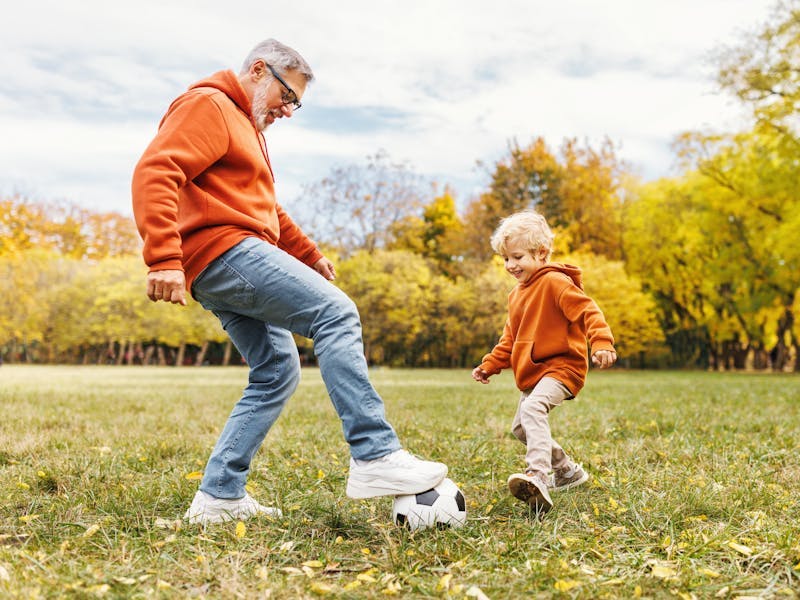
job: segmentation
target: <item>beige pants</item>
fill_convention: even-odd
[[[512,425],[512,432],[526,447],[526,470],[546,474],[553,470],[560,470],[568,468],[572,462],[558,443],[552,439],[548,418],[549,411],[564,401],[573,397],[568,388],[554,378],[543,377],[533,389],[522,393]]]

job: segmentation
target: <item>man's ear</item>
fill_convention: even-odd
[[[251,77],[254,81],[258,81],[264,77],[267,71],[265,62],[260,59],[255,61],[250,67],[249,73]]]

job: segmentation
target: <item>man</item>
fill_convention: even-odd
[[[244,491],[251,460],[300,380],[299,356],[291,332],[311,338],[323,378],[352,452],[346,494],[353,498],[419,493],[436,485],[447,475],[447,465],[418,459],[402,449],[396,433],[385,418],[383,402],[368,380],[359,316],[353,302],[333,284],[335,268],[275,201],[274,179],[263,131],[279,119],[293,117],[313,73],[304,59],[294,50],[270,38],[252,49],[238,75],[227,69],[199,82],[174,101],[160,123],[159,130],[135,168],[132,185],[134,215],[144,243],[143,254],[148,267],[147,292],[149,299],[186,305],[186,289],[208,310],[213,311],[250,367],[249,383],[234,407],[207,464],[202,482],[185,517],[193,524],[246,518],[260,512],[279,516],[279,510],[263,506]]]

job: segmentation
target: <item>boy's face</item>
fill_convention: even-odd
[[[520,283],[527,282],[536,271],[546,264],[547,250],[541,249],[535,254],[528,249],[521,238],[512,238],[506,241],[506,248],[505,252],[502,256],[504,260],[506,270]]]

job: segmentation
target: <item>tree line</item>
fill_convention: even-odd
[[[636,178],[608,139],[596,147],[569,138],[553,149],[539,136],[524,144],[511,140],[505,157],[487,168],[488,188],[460,209],[452,192],[425,180],[381,151],[358,164],[335,167],[328,176],[307,186],[300,200],[286,205],[288,211],[337,264],[337,283],[355,300],[363,317],[365,352],[372,365],[471,367],[496,343],[505,319],[506,297],[513,283],[487,242],[501,217],[530,207],[544,214],[556,233],[554,260],[581,265],[587,292],[597,300],[614,331],[623,365],[630,367],[799,370],[800,327],[795,316],[800,306],[800,178],[796,177],[800,160],[800,4],[796,0],[778,5],[770,21],[738,45],[717,53],[719,88],[737,98],[751,115],[739,132],[692,131],[678,136],[674,146],[680,174],[646,183]],[[166,364],[228,364],[240,360],[213,316],[192,303],[186,308],[151,303],[144,297],[144,267],[139,256],[140,244],[130,217],[16,197],[0,199],[0,357],[7,361]],[[313,350],[308,339],[296,339],[304,359],[313,362]]]

